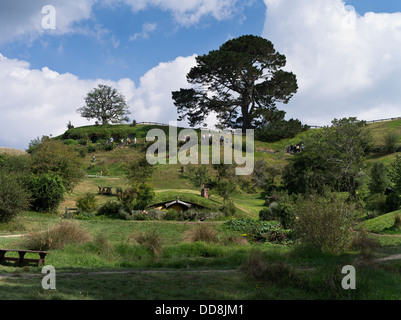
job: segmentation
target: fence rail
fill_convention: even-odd
[[[401,120],[401,117],[394,117],[392,118],[380,119],[376,120],[372,120],[364,121],[367,123],[375,123],[384,122],[388,121]],[[307,126],[311,129],[317,129],[325,127],[323,126],[317,126],[313,125],[309,125]]]

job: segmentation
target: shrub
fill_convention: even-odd
[[[397,151],[398,143],[399,139],[399,135],[395,132],[389,132],[385,134],[384,139],[384,151],[387,153],[393,153]]]
[[[280,222],[285,230],[286,229],[292,228],[295,220],[295,216],[293,207],[290,205],[286,203],[279,202],[271,205],[270,206],[270,217],[266,211],[262,213],[262,217],[267,217],[266,221],[271,220],[275,220],[280,221]]]
[[[88,193],[85,194],[77,199],[76,204],[77,208],[84,212],[86,212],[88,213],[96,211],[97,205],[97,201],[94,194]]]
[[[226,226],[233,230],[242,231],[250,241],[263,242],[272,240],[273,241],[287,241],[291,236],[290,230],[283,229],[281,223],[278,221],[270,220],[272,221],[261,221],[245,218],[240,219],[234,219],[226,222]]]
[[[28,195],[26,191],[21,187],[16,178],[11,175],[5,173],[0,171],[0,222],[7,222],[11,220],[23,210],[27,209],[28,205]]]
[[[315,249],[321,251],[325,251],[336,254],[340,253],[350,246],[352,240],[353,210],[354,209],[352,205],[341,201],[334,197],[330,199],[316,196],[311,196],[310,198],[298,201],[296,205],[296,212],[297,218],[296,228],[297,234],[302,243]]]
[[[399,209],[401,205],[401,196],[396,192],[392,193],[389,193],[391,194],[387,195],[385,203],[385,213],[391,212],[395,211]]]
[[[57,175],[53,174],[49,174],[45,173],[47,174],[32,175],[27,179],[26,184],[27,188],[31,194],[32,199],[30,203],[33,210],[36,211],[42,212],[55,210],[58,207],[62,200],[65,192],[66,191],[64,187],[62,178]]]
[[[375,162],[377,163],[374,163],[370,173],[370,177],[369,190],[371,194],[382,194],[389,185],[390,181],[388,177],[387,168],[385,164],[379,162]]]
[[[164,220],[175,221],[181,221],[183,220],[183,216],[182,213],[177,211],[173,209],[169,209],[166,212],[165,216],[164,214]]]
[[[109,217],[118,218],[119,216],[120,209],[122,209],[122,204],[119,203],[114,201],[108,201],[98,208],[98,215],[104,215]]]
[[[190,242],[195,242],[199,241],[206,242],[212,242],[217,243],[219,240],[218,236],[218,232],[212,227],[208,225],[201,224],[191,230],[186,231],[184,234],[184,240]]]
[[[91,241],[92,239],[91,235],[85,230],[81,228],[77,222],[73,221],[63,221],[53,228],[49,229],[45,231],[38,232],[34,232],[29,234],[25,237],[24,246],[31,250],[41,250],[62,249],[65,245],[70,244],[83,244]]]
[[[365,229],[361,229],[363,230],[358,231],[355,235],[352,242],[352,248],[359,250],[361,255],[362,259],[366,260],[370,260],[373,256],[373,253],[375,249],[380,247],[380,245],[379,241],[369,237],[368,234]]]

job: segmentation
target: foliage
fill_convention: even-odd
[[[284,119],[286,113],[275,108],[272,108],[264,113],[263,119],[260,125],[255,130],[255,139],[260,141],[269,142],[273,142],[278,141],[282,139],[287,139],[295,137],[296,135],[309,129],[308,125],[302,125],[301,121],[297,119],[293,119],[287,120]]]
[[[143,155],[142,157],[136,159],[125,166],[126,176],[130,183],[133,187],[149,182],[155,172],[155,166],[151,165]]]
[[[97,207],[97,201],[95,195],[92,193],[85,193],[85,194],[77,198],[76,204],[77,208],[86,213],[95,212]]]
[[[126,103],[123,95],[118,93],[117,90],[109,86],[100,84],[99,86],[88,93],[85,99],[85,105],[77,110],[81,115],[83,117],[89,120],[94,119],[101,121],[103,125],[107,125],[109,122],[114,123],[120,123],[123,121],[129,121],[127,116],[130,112]]]
[[[395,159],[394,160],[391,164],[389,170],[389,175],[390,179],[394,186],[397,192],[401,193],[401,157],[397,154]]]
[[[187,165],[187,171],[186,169],[187,175],[195,187],[199,188],[203,185],[207,185],[211,183],[212,179],[208,169],[206,165],[199,165],[195,166]]]
[[[248,218],[242,218],[240,219],[233,219],[226,222],[225,225],[229,228],[233,230],[240,231],[244,232],[244,236],[246,236],[249,240],[253,241],[262,242],[269,241],[270,236],[278,233],[281,235],[280,240],[283,241],[290,236],[289,230],[284,230],[280,222],[276,221],[260,221]]]
[[[215,112],[219,121],[219,125],[228,128],[242,128],[242,130],[254,128],[260,121],[264,111],[275,107],[276,102],[287,103],[298,89],[295,74],[281,70],[286,64],[285,56],[277,52],[271,42],[261,37],[250,35],[246,35],[227,41],[217,50],[210,51],[208,54],[196,57],[196,66],[191,69],[187,76],[187,81],[195,87],[173,92],[172,96],[181,120],[187,118],[191,126],[202,123],[211,112]]]
[[[388,154],[396,152],[398,147],[399,137],[398,133],[393,131],[389,131],[391,132],[387,132],[384,136],[384,152],[388,153]]]
[[[99,207],[97,211],[98,215],[102,215],[107,216],[112,218],[119,217],[119,213],[123,206],[121,203],[114,201],[108,200],[110,201],[108,201]]]
[[[367,130],[365,121],[359,121],[355,118],[345,118],[340,120],[334,119],[331,127],[326,127],[313,134],[311,138],[305,141],[305,149],[294,156],[284,170],[283,177],[283,181],[286,188],[289,192],[304,193],[310,193],[314,191],[322,191],[326,185],[336,191],[348,191],[353,197],[358,187],[366,165],[366,154],[370,147],[371,139],[371,135]]]
[[[293,205],[286,203],[279,201],[281,202],[275,203],[277,202],[271,204],[270,207],[263,208],[259,213],[259,220],[264,221],[269,221],[274,220],[279,221],[282,225],[284,229],[290,229],[293,227],[295,220],[295,215]]]
[[[265,191],[270,191],[274,189],[276,177],[280,174],[280,170],[276,167],[268,164],[265,159],[260,158],[255,161],[254,166],[254,170],[252,174],[252,181],[254,182],[254,186],[261,189]]]
[[[386,165],[380,162],[375,162],[371,170],[370,175],[369,189],[370,193],[375,194],[375,193],[380,194],[384,193],[385,189],[389,186],[390,182],[389,177],[388,179],[388,174]]]
[[[62,178],[62,182],[67,192],[72,191],[85,175],[83,168],[83,160],[75,150],[73,146],[68,146],[57,140],[44,140],[35,150],[32,154],[32,172],[36,174],[55,174]]]
[[[24,188],[18,182],[16,176],[5,172],[5,170],[1,168],[0,173],[0,222],[6,222],[10,221],[14,218],[24,210],[28,208],[28,194]]]
[[[296,204],[295,211],[297,218],[295,227],[297,236],[301,241],[305,245],[320,251],[338,254],[349,247],[352,241],[352,228],[354,221],[354,206],[349,203],[345,203],[334,195],[327,197],[321,197],[313,195],[304,199],[299,199]]]
[[[51,173],[45,173],[41,174],[31,174],[26,180],[25,184],[31,195],[30,205],[33,210],[41,212],[50,211],[56,210],[59,205],[63,199],[65,191],[63,181],[58,175]]]

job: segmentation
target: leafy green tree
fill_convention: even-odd
[[[86,105],[77,110],[81,115],[83,117],[89,120],[92,119],[96,119],[102,122],[102,125],[107,125],[109,122],[114,123],[120,123],[124,121],[129,121],[127,116],[130,112],[126,103],[125,98],[122,94],[118,93],[117,90],[109,86],[100,84],[98,87],[89,92],[85,100]]]
[[[66,191],[71,192],[78,183],[84,178],[85,174],[83,167],[83,160],[75,150],[73,146],[66,145],[59,141],[51,139],[42,139],[42,143],[38,145],[32,155],[32,172],[35,174],[44,174],[46,173],[58,175],[61,179]]]
[[[4,170],[0,170],[0,222],[7,222],[11,220],[15,217],[22,211],[28,209],[28,203],[29,195],[25,189],[21,185],[15,175],[9,173]]]
[[[284,119],[286,112],[273,108],[265,112],[260,126],[255,129],[255,138],[260,141],[269,142],[274,142],[283,139],[287,139],[295,137],[298,134],[309,129],[308,125],[303,125],[300,120],[294,119],[286,120]]]
[[[389,174],[390,179],[394,186],[396,190],[400,195],[401,191],[401,158],[397,153],[395,160],[392,162],[390,167]]]
[[[126,176],[130,183],[133,187],[137,186],[141,184],[148,183],[152,178],[155,172],[156,168],[155,166],[150,164],[145,157],[140,157],[129,163],[125,166]]]
[[[366,165],[366,154],[370,147],[371,141],[371,136],[366,127],[366,122],[357,120],[356,118],[345,118],[340,120],[334,119],[331,127],[327,127],[315,132],[310,139],[305,140],[305,149],[296,155],[291,159],[290,164],[285,167],[283,175],[284,183],[289,192],[308,193],[314,190],[322,191],[326,185],[334,190],[343,191],[348,191],[351,196],[355,195],[355,191],[360,184],[360,180]]]
[[[182,89],[171,93],[181,119],[187,118],[191,126],[203,123],[205,119],[210,113],[215,112],[218,118],[220,127],[233,128],[241,128],[244,133],[246,129],[251,129],[258,125],[265,111],[274,108],[277,102],[287,103],[298,89],[296,77],[293,73],[281,70],[286,64],[286,57],[276,51],[272,43],[262,37],[250,35],[245,35],[225,42],[218,50],[211,51],[207,54],[196,57],[197,65],[191,69],[187,76],[187,80],[193,87],[189,89]]]
[[[31,195],[30,205],[34,211],[42,212],[53,211],[57,209],[63,198],[65,191],[62,178],[56,174],[50,173],[44,173],[35,175],[33,173],[26,182],[27,189],[30,191]]]
[[[376,162],[375,162],[371,170],[370,175],[369,189],[371,194],[380,193],[380,194],[384,193],[385,189],[389,186],[390,182],[388,175],[388,171],[386,166],[384,163]]]

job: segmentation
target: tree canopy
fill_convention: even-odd
[[[187,75],[187,80],[193,88],[172,92],[172,96],[179,114],[179,120],[187,119],[191,126],[202,124],[208,115],[215,111],[221,127],[232,128],[240,128],[244,131],[256,127],[263,118],[265,112],[275,107],[277,102],[287,103],[298,89],[296,77],[292,72],[287,72],[281,69],[286,65],[286,57],[276,51],[272,43],[262,37],[250,35],[245,35],[225,42],[218,50],[210,51],[208,54],[196,57],[196,64]]]
[[[99,86],[88,93],[85,99],[86,105],[76,110],[81,114],[81,116],[89,120],[92,119],[96,119],[102,122],[102,126],[110,123],[120,123],[124,121],[129,121],[127,116],[130,112],[126,103],[125,98],[122,94],[118,93],[117,90],[109,86],[100,84]]]

